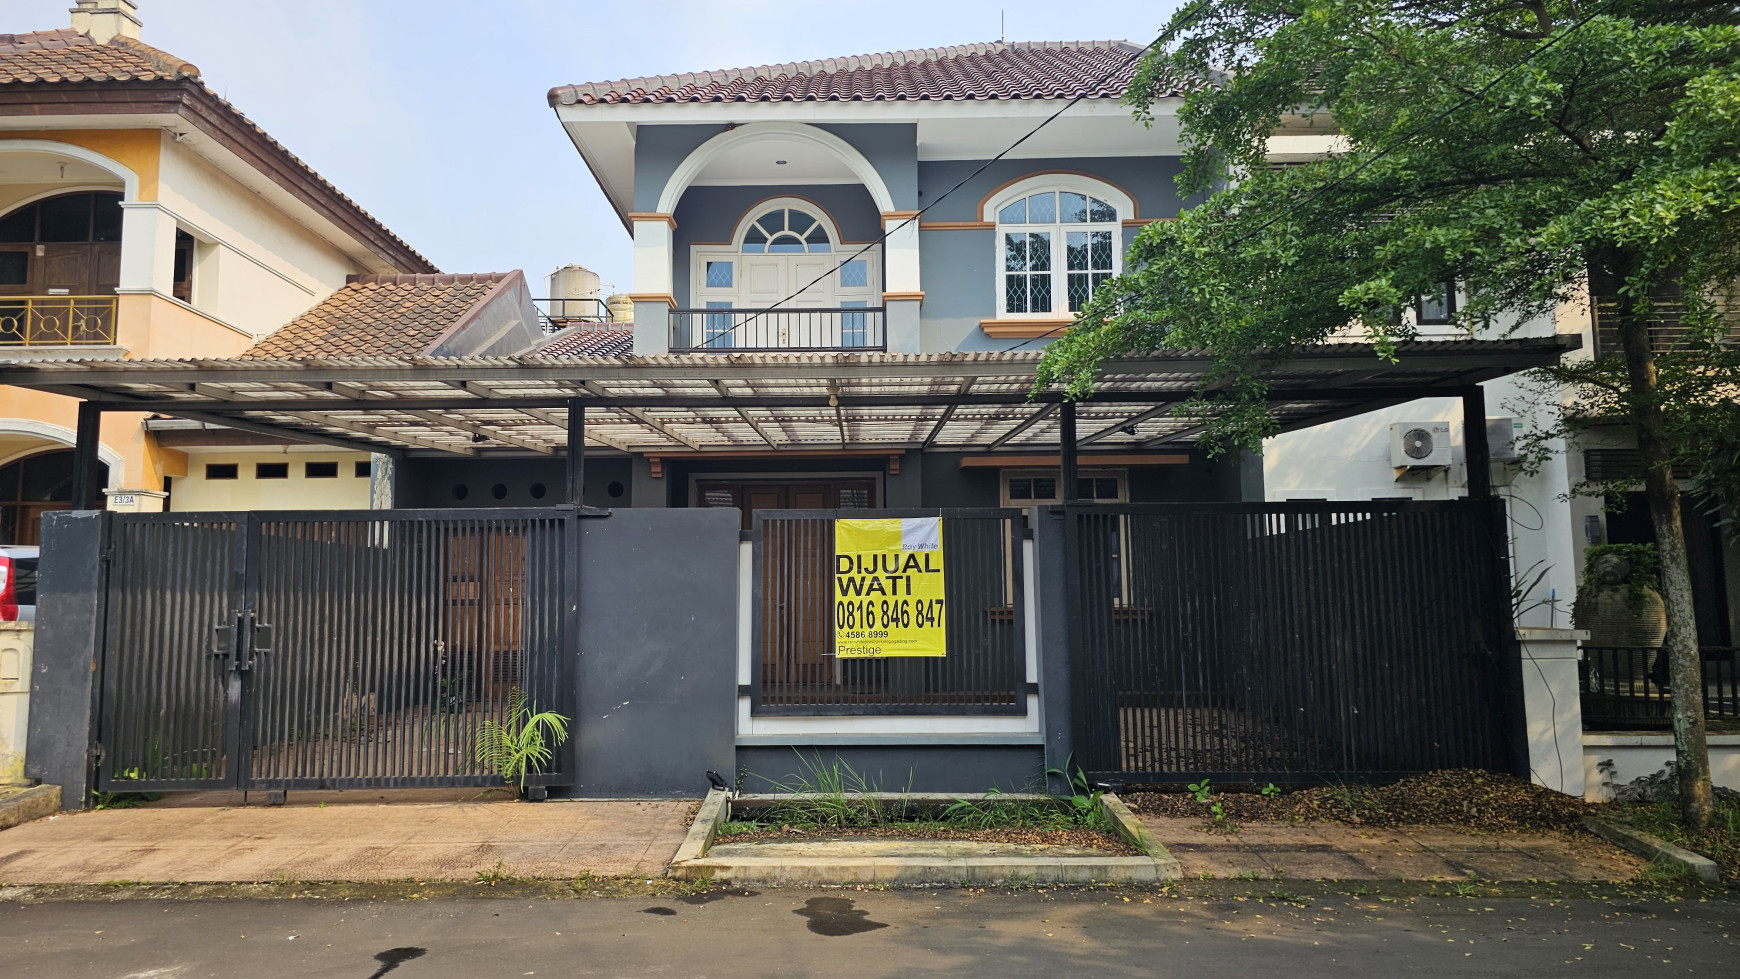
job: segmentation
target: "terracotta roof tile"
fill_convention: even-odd
[[[0,34],[0,84],[28,82],[138,81],[198,79],[199,69],[191,64],[134,39],[118,36],[109,43],[99,44],[86,35],[66,29],[20,34]]]
[[[67,29],[0,35],[0,89],[15,85],[108,82],[144,82],[185,81],[196,85],[244,126],[252,130],[295,167],[303,171],[357,215],[380,230],[425,268],[433,271],[437,267],[422,256],[236,108],[203,83],[196,65],[131,38],[117,36],[106,43],[98,43],[87,35]]]
[[[343,288],[239,355],[245,358],[340,356],[419,356],[467,311],[512,273],[478,274],[412,274],[351,276]]]
[[[549,341],[529,354],[533,356],[563,357],[574,356],[624,357],[633,354],[633,333],[631,329],[603,329],[588,327],[562,333],[553,337]]]
[[[1123,41],[1063,41],[1053,42],[986,43],[873,54],[821,60],[563,86],[550,90],[551,105],[634,103],[886,101],[1019,99],[1118,98],[1123,94],[1135,69],[1133,58],[1143,48]],[[1177,96],[1204,83],[1176,81],[1161,94]],[[1109,72],[1113,74],[1102,84],[1093,84]]]

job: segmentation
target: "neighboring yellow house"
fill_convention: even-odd
[[[0,361],[62,357],[169,358],[234,356],[326,298],[355,274],[437,273],[433,265],[203,84],[196,66],[140,42],[138,13],[132,0],[77,0],[70,29],[0,35]],[[77,401],[54,394],[0,387],[0,543],[34,543],[42,511],[67,507]],[[187,475],[187,454],[158,444],[139,415],[104,414],[101,447],[111,508],[161,510],[165,478]]]

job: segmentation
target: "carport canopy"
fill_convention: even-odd
[[[570,500],[577,500],[580,459],[591,449],[659,457],[720,452],[858,451],[1055,452],[1071,471],[1077,450],[1139,451],[1191,443],[1203,432],[1202,419],[1177,410],[1210,378],[1215,358],[1205,350],[1164,350],[1107,361],[1091,397],[1069,402],[1061,391],[1033,389],[1040,352],[900,354],[699,354],[631,357],[468,357],[157,360],[36,360],[0,366],[0,383],[80,398],[79,457],[95,459],[97,424],[102,412],[141,412],[286,439],[391,455],[569,455]],[[1495,340],[1422,341],[1400,344],[1392,362],[1360,342],[1316,345],[1261,357],[1259,371],[1282,431],[1298,429],[1425,397],[1459,396],[1483,418],[1478,382],[1555,363],[1579,342],[1575,335]],[[75,502],[95,504],[94,464],[74,493]],[[1469,458],[1484,454],[1484,428],[1469,430]]]

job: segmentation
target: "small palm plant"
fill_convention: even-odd
[[[504,721],[486,720],[479,729],[475,745],[475,757],[479,763],[495,767],[509,784],[517,782],[519,790],[523,795],[528,774],[542,772],[552,757],[553,749],[566,741],[569,718],[552,711],[537,711],[517,686],[510,693],[507,714]]]

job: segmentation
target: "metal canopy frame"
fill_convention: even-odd
[[[636,453],[795,448],[863,448],[1013,451],[1057,443],[1061,391],[1032,391],[1038,352],[916,355],[686,355],[627,358],[323,358],[302,360],[50,361],[0,366],[0,383],[80,397],[100,411],[146,412],[373,452],[561,453],[568,442],[566,414],[572,403],[589,408],[584,434],[598,447]],[[1368,344],[1326,344],[1275,357],[1263,375],[1283,427],[1302,427],[1425,396],[1454,396],[1479,381],[1557,362],[1576,338],[1403,343],[1396,362],[1381,361]],[[1092,396],[1077,403],[1077,419],[1096,449],[1125,450],[1195,438],[1200,422],[1164,409],[1192,397],[1213,363],[1206,351],[1175,351],[1109,361]]]
[[[1202,420],[1173,410],[1201,390],[1215,363],[1209,351],[1176,349],[1107,361],[1090,397],[1067,403],[1062,391],[1033,389],[1041,352],[902,354],[700,354],[635,357],[472,357],[37,361],[0,366],[0,383],[76,397],[91,430],[101,412],[144,412],[292,440],[384,454],[583,455],[585,443],[616,452],[666,456],[717,451],[844,450],[1014,452],[1055,449],[1066,431],[1073,447],[1129,452],[1192,442],[1202,433]],[[1579,342],[1574,335],[1506,340],[1421,341],[1398,345],[1394,362],[1381,359],[1370,344],[1330,343],[1269,355],[1260,373],[1284,432],[1428,396],[1461,397],[1481,381],[1555,363]]]

